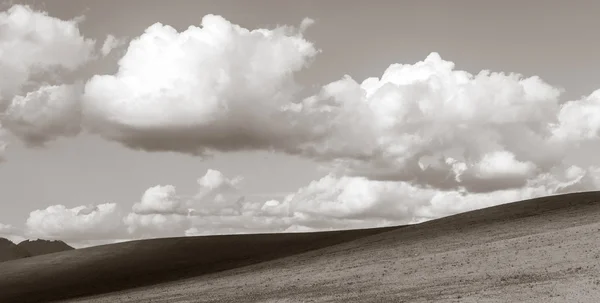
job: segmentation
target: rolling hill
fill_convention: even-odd
[[[487,208],[404,227],[325,233],[226,236],[160,239],[121,243],[0,263],[0,302],[33,302],[98,293],[93,296],[70,299],[65,302],[379,302],[597,302],[600,289],[600,192],[588,192],[540,198]],[[104,292],[120,289],[124,290],[111,293]]]
[[[80,249],[0,263],[0,302],[7,303],[47,302],[53,300],[113,291],[200,275],[230,269],[287,256],[336,244],[387,231],[392,228],[371,229],[310,233],[239,235],[168,238],[126,242]]]

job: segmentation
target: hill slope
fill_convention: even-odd
[[[31,256],[27,251],[15,244],[9,240],[4,238],[0,238],[0,262],[18,259],[23,258]]]
[[[36,240],[26,240],[19,243],[18,246],[29,253],[30,256],[36,256],[64,251],[73,250],[74,248],[68,245],[62,241],[55,241],[57,240],[51,241],[38,239]]]
[[[318,250],[272,261],[180,281],[69,301],[97,303],[124,302],[399,302],[597,302],[600,293],[600,192],[590,192],[541,198],[479,210],[390,231]]]
[[[122,288],[167,279],[196,276],[188,279],[73,300],[69,302],[374,302],[596,302],[600,294],[600,219],[600,192],[590,192],[541,198],[479,210],[406,227],[380,230],[355,231],[334,233],[256,235],[161,239],[116,244],[0,263],[0,302],[26,302],[109,290],[105,284],[117,283]],[[324,247],[301,254],[292,254],[303,250]]]
[[[242,235],[190,237],[143,240],[80,249],[0,263],[0,302],[7,303],[47,302],[51,300],[106,292],[205,274],[270,260],[336,244],[387,231],[392,228],[310,233]]]

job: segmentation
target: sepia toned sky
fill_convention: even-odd
[[[600,164],[596,156],[600,123],[600,85],[599,3],[595,1],[352,1],[179,1],[138,0],[76,1],[8,1],[0,6],[0,93],[0,121],[7,146],[0,163],[0,236],[55,238],[79,245],[130,238],[224,233],[319,230],[413,223],[463,211],[536,196],[599,188]]]

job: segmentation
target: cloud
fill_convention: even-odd
[[[130,234],[142,237],[154,237],[175,236],[189,228],[189,222],[188,215],[192,210],[188,208],[189,202],[177,195],[175,186],[170,185],[162,186],[158,185],[150,188],[144,193],[140,202],[133,205],[132,210],[123,220]]]
[[[0,223],[0,235],[11,235],[15,233],[16,231],[16,227],[15,229],[12,225],[4,224]]]
[[[265,202],[261,208],[261,212],[283,219],[287,217],[289,222],[294,224],[289,228],[294,229],[300,226],[311,229],[320,229],[331,227],[331,220],[346,221],[351,226],[355,226],[356,222],[370,222],[370,226],[385,224],[394,225],[415,223],[491,206],[543,196],[596,189],[600,186],[600,168],[594,167],[588,169],[572,166],[566,172],[558,171],[540,175],[528,181],[526,185],[519,188],[499,190],[487,193],[471,193],[464,190],[440,190],[420,187],[403,181],[383,181],[369,180],[363,177],[339,177],[328,175],[321,179],[313,182],[280,201],[274,200]]]
[[[201,27],[192,26],[180,33],[170,26],[157,23],[147,28],[143,34],[130,42],[126,53],[119,62],[119,71],[113,75],[96,75],[88,81],[85,88],[84,109],[87,124],[91,130],[132,148],[154,151],[173,151],[201,155],[216,151],[226,151],[294,146],[289,140],[310,140],[311,133],[294,124],[285,114],[285,108],[291,104],[299,88],[294,79],[295,73],[303,69],[317,53],[313,44],[303,38],[299,30],[289,27],[249,30],[231,23],[220,16],[208,15],[203,18]]]
[[[51,140],[61,136],[72,136],[76,135],[80,132],[81,128],[80,98],[82,89],[80,85],[44,85],[37,90],[26,94],[25,96],[15,96],[5,113],[4,119],[4,126],[14,134],[23,139],[28,145],[35,146],[40,146]]]
[[[562,162],[571,150],[573,141],[579,142],[599,128],[584,106],[593,107],[597,96],[591,95],[587,100],[562,104],[560,100],[562,89],[552,86],[536,76],[528,77],[519,74],[484,71],[474,74],[456,69],[454,63],[443,59],[435,52],[415,64],[391,64],[380,78],[369,78],[360,83],[348,76],[323,86],[318,94],[301,99],[293,74],[303,69],[319,51],[300,35],[313,21],[307,18],[297,30],[287,28],[246,30],[218,16],[208,15],[203,18],[202,27],[192,27],[182,32],[158,23],[148,28],[144,34],[131,41],[115,75],[94,76],[85,86],[85,112],[92,129],[105,137],[133,148],[154,151],[172,151],[201,155],[216,151],[228,151],[248,149],[268,149],[305,156],[321,162],[337,174],[386,181],[405,181],[422,187],[483,193],[524,187],[530,180],[559,166],[566,170],[571,164]]]
[[[390,181],[370,180],[364,177],[337,176],[329,174],[280,199],[260,200],[245,198],[238,188],[241,177],[229,178],[215,170],[210,170],[197,181],[199,186],[194,195],[182,195],[171,185],[150,187],[142,196],[140,202],[134,204],[130,213],[122,217],[115,204],[105,204],[94,206],[82,206],[69,209],[61,205],[50,206],[46,209],[32,212],[27,222],[26,236],[50,239],[61,239],[79,247],[138,238],[232,234],[321,231],[413,224],[454,214],[526,199],[557,194],[591,190],[600,187],[600,167],[585,168],[572,166],[565,170],[558,169],[532,178],[523,187],[476,194],[465,190],[442,190],[422,187],[403,181]]]
[[[29,6],[19,5],[14,5],[8,11],[0,12],[0,25],[2,29],[0,39],[0,49],[2,53],[0,59],[2,72],[4,81],[0,85],[0,95],[3,100],[10,100],[15,95],[22,93],[22,89],[36,74],[44,72],[57,72],[61,70],[72,71],[80,67],[92,58],[95,41],[91,39],[87,39],[80,34],[77,20],[63,20],[49,16],[44,12],[32,10]]]
[[[444,60],[436,53],[432,53],[425,60],[412,64],[391,64],[380,78],[368,78],[359,84],[348,76],[323,87],[320,93],[306,100],[302,105],[311,108],[329,108],[329,123],[324,141],[314,143],[305,153],[317,159],[332,161],[337,172],[379,180],[407,181],[441,189],[456,189],[462,186],[473,192],[485,192],[522,186],[531,177],[548,170],[561,161],[564,155],[559,147],[562,142],[547,140],[551,133],[550,125],[556,122],[560,106],[559,98],[561,91],[536,77],[525,78],[518,74],[495,73],[483,71],[476,75],[454,69],[454,63]],[[495,185],[486,189],[487,184]]]
[[[129,147],[149,151],[171,151],[203,156],[217,151],[270,150],[312,158],[330,170],[329,174],[280,199],[257,200],[244,196],[238,189],[241,177],[228,178],[216,170],[209,170],[198,181],[198,189],[193,195],[183,195],[171,184],[150,187],[123,218],[114,204],[68,208],[60,204],[32,212],[27,222],[27,234],[77,241],[111,239],[125,236],[147,237],[225,233],[322,230],[413,223],[498,204],[558,193],[599,189],[600,170],[592,157],[600,146],[600,90],[578,100],[560,101],[562,90],[535,76],[486,71],[473,74],[459,69],[435,52],[415,64],[392,64],[378,77],[371,77],[359,83],[348,75],[323,86],[317,93],[306,98],[294,77],[310,64],[319,51],[302,33],[315,21],[307,18],[297,27],[248,30],[215,15],[204,16],[201,26],[192,26],[181,32],[159,22],[147,28],[143,34],[130,41],[114,75],[96,75],[84,83],[61,83],[62,74],[75,71],[95,56],[95,41],[80,34],[77,20],[60,20],[18,4],[0,15],[0,74],[8,76],[0,85],[0,125],[33,147],[62,136],[74,136],[84,128]],[[100,51],[104,57],[123,42],[109,34]],[[0,158],[4,145],[0,140]],[[41,82],[41,75],[51,78]]]
[[[125,39],[120,39],[116,38],[114,35],[107,35],[107,36],[102,46],[101,51],[102,55],[105,56],[109,55],[114,49],[119,47],[126,43]]]
[[[227,178],[220,171],[209,169],[204,176],[198,179],[198,188],[195,194],[191,196],[184,196],[177,193],[174,185],[156,186],[150,188],[144,193],[140,202],[133,205],[132,210],[123,220],[131,235],[141,237],[159,237],[184,235],[185,231],[192,228],[194,217],[201,217],[219,215],[235,212],[239,205],[240,199],[237,186],[242,179],[241,177]]]
[[[236,187],[224,184],[237,184],[219,172],[210,169],[199,181],[200,187],[197,194],[188,198],[176,194],[174,186],[157,186],[149,189],[144,197],[154,197],[144,210],[139,206],[125,220],[132,235],[143,237],[281,232],[322,231],[328,230],[412,224],[472,210],[536,197],[595,189],[600,186],[600,167],[583,168],[572,166],[565,170],[556,169],[529,179],[524,186],[490,192],[469,192],[464,189],[456,190],[442,190],[423,187],[403,181],[390,181],[370,180],[364,177],[338,176],[331,174],[314,181],[281,199],[263,201],[245,198]],[[141,203],[136,205],[143,205],[147,200],[143,198]],[[526,167],[517,167],[519,173]],[[153,205],[153,213],[147,210]],[[502,172],[513,174],[512,170]],[[228,191],[229,197],[222,197]]]
[[[60,84],[62,77],[78,69],[95,57],[95,40],[83,37],[78,28],[79,19],[65,20],[58,19],[24,5],[15,5],[6,11],[0,12],[0,72],[3,76],[3,80],[0,84],[0,120],[8,131],[12,132],[30,145],[38,146],[59,136],[72,136],[80,131],[80,98],[82,90],[81,84]]]
[[[316,22],[313,19],[309,18],[304,18],[301,23],[299,28],[299,32],[303,33],[311,26]]]
[[[72,208],[68,208],[63,205],[54,205],[41,210],[36,210],[31,212],[26,222],[26,235],[33,238],[54,239],[75,242],[90,240],[113,239],[118,238],[122,230],[121,217],[115,203],[106,203],[105,204],[82,206]]]
[[[160,213],[146,214],[129,213],[124,219],[125,224],[128,226],[128,231],[133,237],[144,238],[170,237],[183,235],[184,231],[191,227],[189,218],[185,215],[175,214],[164,214]]]
[[[568,102],[563,105],[558,115],[558,121],[554,126],[553,131],[553,135],[570,143],[581,141],[598,140],[600,136],[600,89],[581,100],[577,100]]]
[[[163,186],[160,185],[149,188],[142,197],[141,202],[133,205],[132,210],[138,214],[151,214],[155,213],[160,214],[164,213],[167,214],[181,214],[186,215],[189,211],[185,204],[187,204],[184,200],[177,196],[175,187],[171,185]]]

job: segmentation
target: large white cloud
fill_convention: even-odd
[[[309,152],[313,157],[333,160],[338,171],[348,174],[366,176],[372,179],[407,181],[443,189],[466,187],[469,191],[484,192],[523,186],[530,178],[548,170],[561,161],[564,155],[560,142],[549,140],[552,124],[557,122],[557,115],[560,110],[560,90],[535,77],[526,78],[517,74],[492,73],[487,71],[474,75],[455,69],[453,63],[442,59],[437,53],[432,53],[423,61],[412,64],[392,64],[380,78],[368,78],[360,84],[348,77],[324,86],[321,92],[305,101],[301,106],[311,108],[326,107],[330,109],[328,134],[323,142],[315,142]]]
[[[170,26],[158,23],[151,26],[140,36],[130,42],[126,53],[119,63],[119,71],[114,75],[96,75],[86,84],[84,107],[87,123],[91,129],[110,139],[119,141],[130,147],[156,151],[171,150],[188,153],[201,154],[215,150],[261,149],[288,146],[289,140],[308,139],[301,129],[291,124],[282,113],[289,104],[299,88],[294,80],[294,74],[304,68],[317,51],[311,43],[303,38],[300,30],[288,27],[249,30],[231,23],[220,16],[208,15],[203,18],[200,27],[192,26],[180,33]],[[289,138],[289,133],[300,132],[297,136]],[[303,29],[311,22],[303,22]]]
[[[78,31],[79,19],[63,20],[50,16],[44,12],[35,10],[28,6],[15,5],[6,11],[0,12],[0,73],[2,77],[0,84],[0,119],[6,129],[14,133],[28,144],[40,145],[59,136],[70,136],[79,132],[80,126],[80,103],[82,87],[76,84],[63,84],[59,82],[63,74],[73,72],[95,57],[95,40],[86,38]]]
[[[123,232],[123,226],[121,220],[121,216],[115,203],[105,203],[105,204],[82,206],[72,208],[68,208],[63,205],[54,205],[50,206],[45,209],[37,210],[31,212],[26,222],[26,235],[33,238],[54,239],[76,242],[89,240],[108,239],[113,239],[118,238]]]
[[[483,71],[475,75],[455,68],[454,63],[444,60],[436,52],[416,64],[392,64],[380,78],[368,78],[360,84],[348,76],[324,86],[318,94],[299,101],[293,76],[317,53],[313,45],[301,36],[301,31],[286,29],[248,31],[217,16],[209,15],[203,18],[202,27],[192,27],[180,33],[168,26],[156,24],[148,28],[144,34],[130,43],[127,53],[120,62],[118,74],[93,77],[86,85],[85,111],[94,130],[109,138],[134,148],[202,154],[212,150],[269,149],[310,157],[327,163],[338,174],[366,177],[373,180],[404,181],[422,186],[448,190],[465,189],[470,192],[490,192],[523,187],[534,178],[559,166],[566,170],[571,164],[562,161],[571,150],[573,141],[581,141],[598,127],[596,119],[585,119],[591,110],[578,103],[593,107],[597,98],[593,95],[586,100],[574,101],[562,106],[560,99],[561,90],[546,83],[538,77]]]

